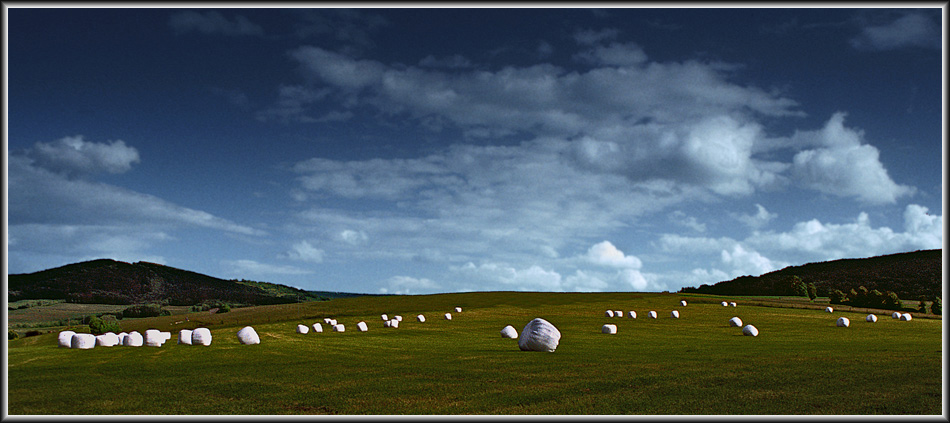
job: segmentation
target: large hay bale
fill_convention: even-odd
[[[331,319],[329,318],[324,318],[324,323],[330,325],[331,323]]]
[[[129,333],[125,339],[124,346],[139,347],[143,346],[144,342],[144,338],[138,331],[133,331]]]
[[[333,331],[336,332],[345,332],[345,326],[342,324],[337,324],[333,326]]]
[[[605,317],[610,317],[610,318],[614,317],[614,311],[612,310],[609,310],[605,311]]]
[[[86,333],[77,333],[72,336],[71,340],[71,344],[70,348],[75,349],[93,349],[96,345],[96,338],[94,335]]]
[[[384,321],[384,328],[385,326],[387,328],[392,327],[392,322],[391,320],[388,320]]]
[[[604,324],[602,327],[602,333],[605,334],[616,334],[617,332],[617,326],[613,324]]]
[[[504,338],[508,338],[513,339],[518,337],[518,335],[517,331],[513,326],[509,325],[508,325],[501,330],[501,337]]]
[[[161,334],[164,340],[163,339],[163,343],[168,341],[171,337],[171,334],[172,333],[163,331]]]
[[[455,307],[455,312],[459,313],[462,312],[462,308],[460,307]]]
[[[900,320],[903,321],[908,321],[912,320],[912,316],[908,313],[903,313],[902,315],[901,313]]]
[[[309,327],[305,325],[299,324],[298,324],[296,328],[296,332],[302,334],[307,334],[309,331]]]
[[[677,310],[673,310],[671,313],[671,317],[674,318],[679,318],[679,312]]]
[[[736,307],[737,306],[736,302],[730,302],[729,304],[733,307]]]
[[[452,320],[452,315],[449,313],[445,313],[444,315],[444,319],[447,320]]]
[[[109,347],[114,346],[118,344],[118,337],[115,333],[107,332],[107,333],[95,336],[96,342],[96,346]]]
[[[403,319],[404,318],[400,315],[396,315],[395,317],[394,315],[395,320],[399,321],[400,323]]]
[[[681,300],[680,302],[681,306],[687,306],[687,302],[685,300]]]
[[[742,327],[742,322],[740,318],[736,317],[732,317],[729,321],[729,325],[732,327]]]
[[[839,327],[849,327],[850,323],[849,319],[845,317],[839,317],[837,320],[836,325]]]
[[[876,315],[872,314],[870,314],[866,316],[866,321],[874,323],[875,322],[878,320]]]
[[[192,341],[193,345],[209,346],[212,341],[212,335],[209,329],[205,328],[195,328],[192,333]]]
[[[322,323],[317,322],[312,325],[314,333],[321,333],[323,332],[323,328],[321,324]]]
[[[368,327],[366,323],[362,321],[361,321],[357,323],[357,327],[360,332],[366,332],[368,331]]]
[[[118,337],[118,341],[117,345],[121,346],[125,345],[125,340],[128,335],[129,334],[125,332],[121,332],[116,336]]]
[[[77,332],[67,330],[59,332],[58,337],[58,347],[71,348],[71,341],[73,336]]]
[[[254,328],[250,326],[246,326],[237,332],[237,337],[240,343],[245,345],[249,345],[260,344],[260,338]]]
[[[382,314],[381,316],[381,320],[384,321],[388,321],[389,319],[387,314]]]
[[[748,336],[752,336],[754,337],[758,335],[759,331],[752,325],[747,325],[743,327],[743,335]]]
[[[648,313],[648,317],[654,319],[658,318],[657,317],[657,312],[655,311],[649,311]]]
[[[824,308],[826,309],[824,310],[829,313],[833,313],[833,308],[829,306],[829,307]]]
[[[729,304],[725,301],[722,301],[721,304],[723,307],[727,307],[728,305]]]
[[[337,320],[335,319],[330,319],[329,321],[329,325],[334,326],[338,324]]]
[[[393,328],[398,328],[399,326],[400,321],[395,319],[391,319],[393,320],[390,320],[390,326]]]
[[[892,314],[892,318],[895,319],[900,319],[901,315],[901,313],[897,312],[893,312]]]
[[[417,316],[417,320],[420,322],[425,322],[426,320],[424,315],[421,314]]]
[[[637,313],[636,312],[631,310],[631,311],[628,312],[628,317],[634,319],[638,318],[637,317]]]
[[[524,351],[554,352],[558,346],[561,335],[558,329],[552,323],[540,318],[535,318],[524,327],[519,338],[519,348]]]
[[[156,329],[149,329],[145,331],[144,340],[146,346],[157,347],[161,347],[164,342],[164,337],[160,331]]]
[[[615,310],[614,313],[614,317],[621,318],[623,317],[623,312],[620,310]]]
[[[183,329],[179,331],[178,344],[192,345],[192,330],[187,329]]]

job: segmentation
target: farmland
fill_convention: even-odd
[[[341,298],[330,301],[239,308],[223,314],[195,313],[143,319],[123,319],[123,331],[157,328],[175,334],[164,347],[119,347],[76,350],[57,348],[55,332],[9,342],[9,414],[361,414],[624,414],[647,415],[810,414],[893,414],[934,415],[942,413],[942,320],[917,314],[911,322],[898,321],[881,312],[877,324],[864,322],[865,312],[836,311],[832,315],[821,310],[825,305],[782,307],[778,298],[754,306],[744,299],[697,294],[486,292],[430,295]],[[535,316],[551,321],[563,335],[555,353],[521,352],[515,339],[503,339],[498,332],[509,323],[519,330]],[[174,344],[179,328],[210,327],[215,340],[207,347]],[[346,332],[295,334],[295,325],[319,322],[327,316],[346,324]],[[234,333],[250,323],[262,337],[260,345],[239,345]],[[733,315],[760,329],[757,337],[742,336],[741,330],[727,325]],[[637,310],[638,319],[604,317],[607,310]],[[399,328],[384,328],[380,315],[405,317]],[[851,328],[837,328],[834,321],[842,315],[852,320]],[[602,324],[617,324],[617,335],[601,334]],[[370,324],[368,333],[355,330],[359,320]],[[739,307],[721,307],[721,300],[738,301]],[[659,319],[645,318],[648,310],[657,310]],[[679,320],[668,317],[673,309],[681,311]],[[425,314],[427,322],[416,322],[416,314]],[[444,312],[453,312],[452,321],[442,319]]]

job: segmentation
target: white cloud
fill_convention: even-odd
[[[252,22],[244,16],[238,15],[234,17],[233,21],[225,17],[221,13],[214,11],[209,11],[202,13],[194,11],[185,11],[172,14],[168,23],[176,34],[181,34],[193,31],[197,31],[207,34],[217,34],[229,36],[262,36],[264,32],[262,27]]]
[[[911,12],[904,15],[887,24],[863,27],[861,34],[849,40],[852,46],[861,50],[891,50],[909,47],[940,48],[941,42],[939,15],[936,21],[922,13]]]
[[[639,269],[643,264],[637,257],[626,255],[620,250],[616,248],[613,244],[605,240],[589,248],[586,255],[586,259],[592,263],[599,265],[621,268]]]
[[[792,139],[804,145],[818,145],[818,148],[800,151],[794,155],[792,173],[798,182],[807,187],[828,194],[845,197],[855,197],[867,203],[894,203],[900,197],[912,194],[915,190],[911,187],[897,184],[889,176],[879,158],[879,151],[873,146],[862,143],[863,133],[843,127],[845,113],[836,113],[829,119],[824,128],[818,131],[797,132]]]
[[[435,290],[439,289],[439,285],[434,281],[424,278],[417,278],[405,276],[395,276],[390,278],[386,281],[387,287],[379,289],[381,293],[399,294],[404,295],[427,293],[431,293]]]
[[[291,250],[287,252],[286,256],[291,259],[296,260],[317,263],[323,262],[325,252],[324,250],[315,248],[308,241],[301,241],[292,245]]]
[[[768,212],[765,207],[760,204],[755,204],[757,210],[756,214],[752,215],[744,214],[736,216],[736,219],[754,229],[759,229],[767,225],[772,220],[778,216],[777,214]]]
[[[455,266],[450,269],[484,286],[502,286],[521,291],[563,291],[562,277],[558,272],[545,269],[535,264],[525,268],[516,268],[508,265],[490,262],[477,265],[469,262],[462,266]]]
[[[249,275],[273,277],[273,275],[301,275],[314,273],[312,271],[291,266],[268,264],[246,259],[240,259],[238,260],[222,260],[221,263],[225,273],[233,277],[242,277]]]
[[[55,172],[61,172],[69,175],[84,174],[94,174],[104,172],[116,174],[130,171],[132,164],[140,161],[138,152],[135,148],[128,146],[121,140],[114,141],[107,143],[86,142],[81,134],[73,137],[66,137],[50,143],[37,142],[29,153],[37,165]]]
[[[783,263],[779,264],[775,263],[766,257],[755,251],[747,251],[742,245],[736,244],[729,250],[721,250],[721,256],[722,262],[732,268],[732,273],[734,276],[743,275],[751,275],[756,276],[785,267],[787,264]]]
[[[346,229],[339,233],[339,237],[345,242],[352,245],[357,245],[364,242],[368,240],[368,236],[365,232],[361,230],[356,230]]]
[[[592,45],[607,40],[615,39],[619,35],[620,31],[614,28],[605,28],[607,29],[595,30],[591,29],[577,30],[574,34],[574,39],[578,44],[585,45]]]

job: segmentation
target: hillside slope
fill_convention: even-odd
[[[689,292],[722,295],[784,295],[790,278],[796,276],[806,283],[815,283],[820,296],[829,291],[837,289],[845,292],[862,285],[869,290],[890,291],[895,292],[901,299],[916,299],[922,295],[929,297],[942,295],[942,250],[936,249],[894,254],[860,259],[845,259],[792,266],[755,277],[745,276],[711,285],[702,285],[698,288],[685,287],[679,292]]]
[[[23,299],[62,299],[78,303],[129,304],[167,301],[171,305],[193,305],[212,300],[253,305],[289,303],[322,299],[314,293],[282,285],[258,282],[225,280],[193,272],[148,262],[129,263],[107,259],[92,260],[28,274],[9,274],[8,301],[12,302]]]

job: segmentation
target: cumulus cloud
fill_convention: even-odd
[[[204,12],[190,11],[183,11],[171,15],[169,22],[170,26],[176,34],[181,34],[195,31],[207,34],[213,34],[229,36],[262,36],[264,32],[262,27],[252,22],[244,16],[236,15],[233,20],[230,20],[217,11],[208,11]]]
[[[767,225],[771,220],[775,219],[778,215],[774,213],[769,212],[765,207],[760,204],[755,204],[757,211],[754,215],[743,214],[736,216],[738,220],[753,229],[759,229]]]
[[[748,251],[739,244],[734,244],[731,250],[722,250],[721,255],[722,262],[727,265],[732,267],[732,274],[753,275],[757,276],[784,267],[776,264],[756,251]]]
[[[889,176],[880,160],[877,148],[863,142],[863,133],[843,126],[845,114],[840,112],[834,114],[822,130],[798,132],[793,136],[793,140],[804,145],[816,145],[818,148],[802,150],[794,155],[792,173],[799,183],[809,188],[828,194],[845,197],[854,197],[868,203],[894,203],[898,198],[914,193],[914,188],[895,183]]]
[[[325,254],[324,250],[315,248],[308,241],[300,241],[300,242],[293,244],[291,248],[286,254],[287,258],[295,260],[317,263],[323,262],[324,254]]]
[[[133,164],[140,161],[139,154],[135,148],[126,145],[124,141],[118,140],[107,143],[88,142],[80,135],[70,137],[65,137],[53,142],[46,143],[40,142],[36,143],[30,151],[29,156],[33,158],[36,165],[52,171],[72,175],[84,175],[102,173],[108,173],[117,174],[129,171]]]
[[[860,34],[850,40],[852,46],[860,50],[891,50],[909,47],[940,48],[941,42],[939,19],[935,20],[923,13],[911,12],[899,17],[891,22],[879,25],[870,25],[863,28]]]
[[[525,268],[517,268],[509,265],[489,262],[478,265],[468,261],[465,265],[453,267],[452,270],[486,286],[496,286],[500,285],[523,291],[564,291],[561,274],[552,270],[547,270],[535,264]]]
[[[339,233],[340,240],[349,244],[355,245],[359,244],[368,240],[368,236],[365,232],[361,230],[356,230],[346,229]]]
[[[586,257],[590,262],[599,265],[612,267],[637,269],[641,267],[642,263],[637,257],[626,255],[620,250],[616,248],[613,244],[608,241],[603,241],[594,245],[588,249]]]

